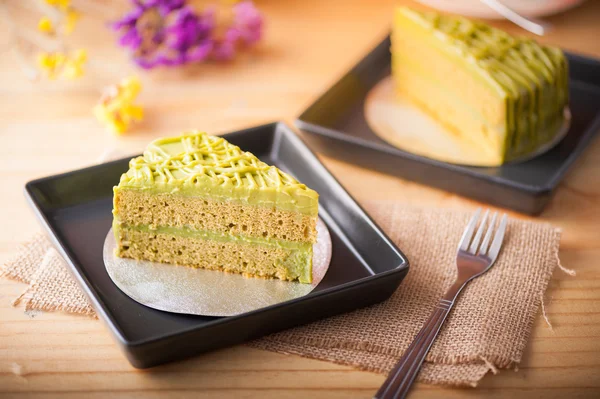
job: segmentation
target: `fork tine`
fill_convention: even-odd
[[[500,250],[503,240],[507,224],[507,216],[508,215],[504,214],[501,219],[499,227],[495,234],[494,238],[490,247],[489,254],[488,256],[493,260],[495,260]]]
[[[481,208],[478,208],[475,212],[468,224],[462,236],[459,246],[459,250],[467,251],[470,242],[478,219],[481,212]]]
[[[495,224],[497,216],[497,212],[494,212],[493,214],[489,225],[485,236],[480,248],[479,253],[483,255],[486,255],[493,231],[495,227]]]
[[[489,209],[486,209],[483,215],[481,222],[477,231],[469,248],[468,252],[469,252],[474,255],[477,253],[477,250],[479,246],[480,241],[484,231],[486,222],[489,214]]]

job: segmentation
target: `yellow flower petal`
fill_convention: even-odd
[[[88,50],[82,49],[78,49],[74,54],[72,58],[73,58],[73,62],[74,62],[79,65],[82,66],[86,63],[88,58],[87,51]]]
[[[70,5],[71,4],[71,0],[57,0],[59,8],[63,9],[67,9]]]
[[[41,70],[51,79],[56,78],[58,73],[63,67],[65,63],[66,57],[64,54],[58,52],[50,53],[43,52],[38,55],[38,65]]]
[[[71,0],[44,0],[48,5],[65,10],[70,6]]]
[[[49,17],[44,16],[39,20],[38,25],[38,30],[44,33],[49,34],[53,34],[54,32],[54,27],[52,22]]]
[[[37,59],[38,67],[51,79],[58,77],[69,79],[75,79],[84,75],[84,66],[87,61],[87,52],[84,50],[79,50],[71,55],[67,55],[63,53],[57,52],[48,53],[44,52],[39,54]]]
[[[52,59],[50,55],[50,54],[43,52],[39,54],[38,53],[37,62],[38,64],[41,69],[48,69],[52,64]]]
[[[106,110],[102,105],[98,105],[94,107],[94,114],[98,120],[104,124],[108,124],[112,123],[113,119],[114,119],[111,113]]]
[[[139,78],[135,77],[131,77],[123,80],[121,83],[123,90],[123,97],[130,98],[134,98],[138,95],[142,88],[141,82],[140,82]]]
[[[97,119],[115,133],[120,134],[126,132],[132,122],[138,122],[142,120],[144,115],[143,107],[133,103],[142,88],[140,80],[136,77],[131,77],[122,80],[118,85],[108,87],[99,102],[94,108],[94,113]]]
[[[62,76],[67,79],[75,79],[80,77],[84,75],[84,66],[87,61],[87,51],[84,49],[79,49],[65,61]]]
[[[121,110],[122,115],[133,121],[141,121],[143,118],[144,112],[143,114],[143,109],[141,106],[133,105],[125,105]]]
[[[69,80],[73,80],[78,78],[84,75],[84,72],[82,68],[77,65],[72,63],[73,62],[67,62],[65,65],[61,74],[61,77]]]
[[[76,24],[80,17],[80,15],[78,12],[71,8],[69,8],[66,13],[65,18],[65,24],[63,28],[64,33],[68,35],[74,31]]]
[[[124,121],[120,119],[113,119],[111,124],[110,125],[110,126],[114,132],[118,134],[122,134],[126,132],[129,126],[129,124]]]

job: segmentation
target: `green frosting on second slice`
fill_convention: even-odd
[[[122,175],[115,192],[132,189],[153,193],[168,193],[227,201],[234,201],[245,204],[277,208],[281,210],[298,212],[307,215],[316,216],[318,212],[318,194],[286,173],[261,161],[251,153],[244,151],[220,137],[212,136],[202,132],[193,132],[177,137],[162,138],[151,142],[142,155],[131,160],[128,171]]]

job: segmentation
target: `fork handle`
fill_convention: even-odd
[[[374,399],[390,399],[405,398],[409,391],[431,346],[439,332],[449,313],[455,300],[441,299],[428,319],[411,344],[393,369],[384,383],[374,396]]]

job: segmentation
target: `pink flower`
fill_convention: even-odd
[[[239,3],[234,6],[233,9],[235,16],[233,25],[229,31],[233,31],[232,36],[237,35],[237,39],[241,40],[245,45],[250,45],[260,40],[262,35],[263,19],[262,15],[254,5],[252,1],[247,0]]]
[[[246,0],[232,6],[233,22],[223,30],[218,28],[214,8],[208,7],[201,13],[196,12],[182,0],[133,0],[134,10],[113,25],[115,30],[121,33],[119,44],[130,49],[134,61],[142,68],[153,68],[157,66],[172,66],[203,61],[208,58],[219,60],[229,60],[234,57],[238,48],[250,46],[260,40],[262,34],[263,18],[250,0]],[[218,36],[217,31],[226,32]]]

